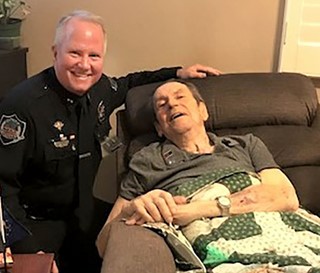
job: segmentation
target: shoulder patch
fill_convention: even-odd
[[[25,137],[26,122],[25,122],[18,118],[19,117],[15,114],[11,114],[13,115],[2,115],[0,119],[0,140],[3,145],[7,145],[11,144],[16,143],[26,138]]]

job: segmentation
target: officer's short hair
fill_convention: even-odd
[[[104,47],[106,50],[106,31],[104,25],[104,23],[103,18],[90,12],[85,10],[76,10],[62,17],[58,22],[56,29],[54,41],[54,45],[59,45],[62,41],[64,37],[64,35],[65,27],[70,20],[74,18],[76,18],[80,20],[94,23],[100,26],[101,26],[104,36],[104,43],[105,43]]]

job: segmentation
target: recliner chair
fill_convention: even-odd
[[[211,119],[208,125],[210,130],[219,135],[252,133],[262,139],[267,146],[277,162],[293,183],[297,191],[301,204],[315,214],[320,215],[319,187],[320,183],[320,108],[315,88],[311,80],[306,76],[295,73],[242,73],[208,77],[204,79],[193,79],[189,80],[196,85],[204,98],[210,113]],[[153,126],[154,117],[151,102],[153,91],[162,83],[156,83],[133,88],[128,93],[126,103],[126,110],[122,110],[117,113],[117,132],[124,144],[118,152],[117,157],[117,169],[119,184],[122,176],[126,171],[127,165],[134,152],[158,138]]]

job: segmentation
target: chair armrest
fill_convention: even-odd
[[[123,145],[122,144],[116,153],[116,164],[117,194],[119,191],[119,187],[122,179],[126,172],[127,168],[127,156],[126,158],[127,151],[127,147],[130,140],[129,137],[130,135],[127,128],[125,118],[125,111],[126,110],[122,109],[116,112],[117,131],[116,129],[117,138],[118,137],[119,137]]]
[[[320,131],[320,104],[318,104],[316,115],[314,119],[311,127],[315,129]]]

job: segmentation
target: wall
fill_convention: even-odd
[[[138,0],[134,1],[122,0],[112,1],[88,0],[26,0],[32,7],[32,12],[23,25],[23,42],[29,49],[29,73],[33,74],[51,64],[50,48],[56,21],[64,14],[73,9],[87,9],[104,17],[106,23],[108,35],[108,53],[105,65],[105,71],[113,75],[121,75],[133,70],[180,64],[187,65],[197,62],[209,64],[217,67],[226,72],[251,71],[269,71],[273,69],[275,51],[277,39],[279,8],[283,2],[279,0],[202,0],[198,1],[186,0],[164,0],[160,1]]]
[[[131,1],[127,0],[119,0],[115,1],[107,0],[67,0],[26,0],[32,6],[32,12],[23,24],[23,44],[29,48],[28,59],[29,76],[52,64],[51,47],[56,22],[62,15],[74,9],[87,9],[100,15],[105,19],[108,35],[108,48],[104,71],[110,75],[118,76],[133,71],[144,69],[154,69],[161,66],[184,65],[189,65],[197,62],[214,66],[226,73],[252,71],[273,71],[277,63],[277,56],[281,25],[278,20],[281,18],[283,1],[279,0],[201,0],[197,1],[189,0],[164,0],[160,1],[140,0]],[[108,184],[115,184],[114,158],[110,157],[103,164],[103,170],[100,174],[96,194],[110,201],[114,200],[115,192],[104,186],[105,179],[109,180]]]

